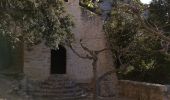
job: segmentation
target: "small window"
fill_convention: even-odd
[[[63,0],[66,2],[68,2],[68,0]]]

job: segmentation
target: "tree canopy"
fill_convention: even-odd
[[[0,33],[8,37],[8,40],[15,44],[20,41],[24,42],[28,46],[32,46],[38,44],[44,41],[46,45],[52,48],[57,48],[59,43],[61,43],[72,36],[71,30],[74,24],[73,23],[70,16],[65,12],[64,5],[62,0],[0,0]]]
[[[169,66],[170,62],[169,49],[169,17],[168,2],[165,0],[156,0],[152,2],[150,6],[141,4],[138,0],[135,1],[130,3],[131,4],[127,4],[120,2],[119,1],[117,6],[113,7],[112,14],[111,12],[110,17],[104,27],[107,36],[110,43],[111,50],[112,50],[115,61],[114,61],[117,66],[118,69],[121,69],[117,72],[121,79],[122,78],[140,81],[154,82],[159,83],[170,83],[170,70]]]
[[[168,32],[170,31],[169,26],[170,28],[170,1],[168,0],[153,0],[151,4],[150,5],[149,9],[148,9],[150,13],[150,15],[148,19],[148,20],[152,25],[155,24],[155,26],[161,30],[165,31],[163,32]],[[168,35],[167,33],[166,35]]]

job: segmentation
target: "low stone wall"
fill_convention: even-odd
[[[126,80],[120,80],[119,83],[119,96],[121,96],[129,98],[133,98],[135,100],[170,100],[170,97],[169,86],[165,85],[158,84],[154,84],[142,82],[138,82]]]

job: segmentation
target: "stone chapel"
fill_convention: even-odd
[[[29,77],[33,79],[40,80],[42,80],[46,78],[52,74],[64,74],[68,76],[69,78],[82,83],[86,82],[90,82],[93,76],[92,72],[92,68],[91,61],[89,60],[85,60],[81,58],[74,54],[70,48],[62,46],[61,47],[60,45],[58,50],[52,50],[48,48],[43,44],[41,44],[32,48],[34,49],[31,51],[24,50],[24,73]],[[102,17],[99,16],[80,6],[79,5],[79,0],[67,0],[69,1],[65,2],[66,8],[68,13],[73,16],[73,20],[75,24],[75,28],[73,30],[74,35],[77,42],[75,43],[74,47],[76,51],[83,55],[87,54],[86,53],[81,47],[79,43],[79,39],[83,39],[83,44],[89,48],[93,50],[100,50],[106,48],[108,46],[106,38],[104,33],[102,29],[103,22]],[[99,55],[98,68],[98,74],[99,76],[103,74],[108,71],[112,70],[114,68],[111,53],[110,51],[106,51]]]
[[[47,47],[42,43],[33,47],[31,51],[28,50],[22,46],[18,45],[16,49],[13,49],[8,42],[6,42],[5,38],[0,37],[0,50],[0,74],[17,74],[15,73],[23,74],[31,80],[37,81],[41,81],[46,80],[51,82],[55,81],[56,82],[63,80],[61,79],[57,79],[53,80],[53,78],[48,80],[50,76],[63,76],[77,83],[90,83],[93,78],[93,72],[92,61],[80,58],[72,51],[69,47],[60,45],[58,50],[53,50]],[[73,46],[78,53],[85,56],[87,52],[84,51],[80,45],[79,40],[83,38],[83,44],[87,47],[92,50],[100,50],[106,48],[108,48],[109,44],[107,42],[105,34],[103,30],[104,19],[102,15],[100,16],[84,8],[79,4],[79,0],[65,0],[65,5],[67,13],[73,16],[73,20],[75,24],[75,28],[71,31],[75,34],[75,42]],[[97,70],[98,78],[104,74],[109,71],[114,70],[112,55],[110,51],[108,50],[102,52],[98,57],[99,59],[97,65]],[[44,82],[43,85],[43,89],[40,89],[38,93],[41,93],[41,95],[44,95],[44,87],[46,91],[57,91],[56,84],[50,83],[55,86],[52,89],[50,84],[48,87]],[[110,90],[114,90],[116,86],[117,82],[117,78],[115,73],[110,76],[111,81],[112,81],[111,85]],[[103,6],[108,3],[99,5],[107,11],[107,6]],[[54,92],[54,97],[58,93]],[[52,95],[51,92],[47,95]],[[66,79],[67,84],[70,85]],[[32,93],[34,93],[31,89]],[[59,86],[62,87],[64,86]]]
[[[22,73],[28,77],[29,79],[36,80],[43,80],[47,79],[50,75],[64,75],[78,83],[90,83],[93,77],[92,68],[92,61],[83,59],[78,57],[71,49],[65,46],[60,45],[58,50],[52,50],[44,45],[43,43],[35,46],[33,48],[31,51],[24,49],[24,47],[20,46],[17,47],[17,50],[13,50],[5,40],[4,38],[0,38],[0,49],[0,63],[0,73],[3,74],[9,74]],[[96,14],[84,8],[79,5],[79,0],[65,0],[65,4],[66,10],[72,17],[73,15],[73,20],[75,24],[75,28],[72,30],[75,36],[76,42],[75,40],[74,46],[73,46],[76,51],[82,55],[86,55],[87,51],[86,53],[81,47],[79,41],[81,39],[83,39],[83,44],[90,49],[95,50],[100,50],[106,48],[108,48],[108,44],[102,27],[104,22],[103,17]],[[102,52],[99,56],[98,66],[97,70],[98,74],[98,77],[109,71],[114,69],[113,61],[111,53],[108,49],[107,51]],[[117,80],[116,75],[112,75],[112,76],[115,81],[115,85]],[[105,6],[104,9],[108,9]]]
[[[89,86],[91,90],[91,88],[88,84],[92,81],[93,75],[92,61],[83,59],[78,57],[70,48],[66,46],[60,45],[58,50],[54,50],[47,47],[42,43],[33,47],[31,51],[29,51],[20,44],[17,45],[16,48],[12,48],[9,42],[7,42],[7,39],[0,34],[0,76],[4,74],[7,75],[13,76],[17,74],[25,76],[18,82],[17,86],[16,86],[20,94],[24,94],[25,97],[41,98],[37,100],[91,100],[87,97],[92,97],[90,92],[88,90]],[[99,87],[97,88],[98,96],[103,97],[114,97],[119,96],[127,98],[135,98],[135,100],[141,99],[144,100],[170,100],[169,97],[170,90],[169,85],[165,85],[153,84],[142,82],[137,82],[125,80],[117,80],[116,73],[111,74],[107,77],[103,78],[102,76],[109,71],[114,70],[114,66],[111,51],[107,50],[98,55],[99,59],[97,65],[97,72],[99,79],[103,79],[97,82]],[[106,18],[107,12],[112,9],[108,7],[113,5],[109,2],[115,0],[101,0],[104,2],[99,4],[103,11],[103,14],[99,15],[96,14],[83,7],[79,5],[79,0],[64,0],[67,13],[73,16],[73,20],[75,24],[75,28],[71,31],[74,33],[76,41],[73,46],[78,53],[82,55],[86,55],[86,52],[82,48],[79,42],[80,39],[83,39],[83,44],[87,47],[92,50],[100,50],[109,47],[103,28],[104,20]],[[9,84],[11,81],[8,84],[11,92],[11,90],[13,83]],[[87,89],[81,86],[83,84],[88,85]],[[16,99],[19,100],[33,100],[28,98],[27,98],[25,99]],[[127,3],[131,0],[123,0]]]

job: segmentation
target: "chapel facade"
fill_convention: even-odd
[[[73,52],[70,48],[63,46],[60,45],[58,50],[52,50],[47,47],[42,43],[42,44],[33,47],[33,50],[30,51],[24,50],[24,71],[25,75],[32,79],[37,80],[41,80],[45,79],[51,75],[54,74],[63,74],[67,76],[71,79],[81,83],[86,83],[91,81],[93,77],[92,69],[92,61],[80,58],[75,54]],[[95,50],[100,50],[106,48],[109,46],[107,42],[106,37],[103,30],[103,21],[102,17],[95,14],[84,8],[80,6],[79,5],[79,0],[69,0],[65,2],[66,9],[69,14],[73,16],[73,20],[75,24],[75,29],[74,27],[73,32],[75,36],[75,40],[76,40],[73,46],[77,52],[81,54],[82,55],[86,55],[87,51],[86,53],[81,47],[79,41],[81,39],[83,39],[83,44],[90,49]],[[113,60],[112,57],[111,53],[108,49],[107,51],[105,51],[99,55],[98,68],[97,67],[98,75],[99,77],[108,71],[113,70],[114,70]],[[116,75],[113,75],[113,77],[116,81]]]

